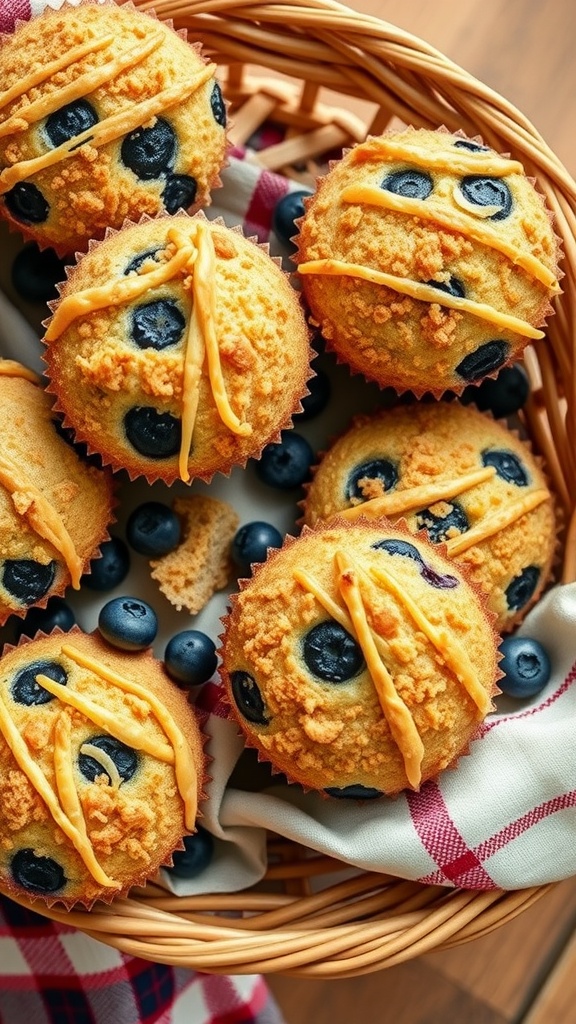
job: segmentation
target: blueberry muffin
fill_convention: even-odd
[[[0,888],[8,895],[36,898],[52,903],[91,905],[97,899],[109,900],[151,877],[181,843],[182,835],[194,831],[203,773],[202,742],[194,710],[149,652],[125,653],[109,647],[100,637],[75,630],[67,634],[57,632],[25,642],[5,653],[0,663]]]
[[[304,520],[309,526],[340,513],[349,521],[359,516],[403,518],[411,532],[426,531],[433,543],[445,542],[447,553],[465,566],[471,578],[486,591],[499,631],[506,631],[516,625],[538,598],[551,575],[557,540],[554,504],[543,470],[528,445],[507,427],[469,406],[445,402],[402,406],[371,416],[357,416],[348,430],[333,443],[316,468],[304,502]]]
[[[552,296],[557,292],[558,243],[542,199],[518,162],[502,156],[480,143],[445,130],[407,129],[371,138],[346,153],[321,180],[301,222],[298,243],[299,276],[310,313],[339,359],[377,383],[420,396],[427,391],[439,395],[450,388],[459,394],[467,384],[476,384],[516,358],[529,341],[540,338]]]
[[[125,219],[205,206],[226,157],[226,110],[214,65],[204,61],[197,45],[189,45],[181,33],[128,4],[87,2],[51,10],[17,27],[12,35],[3,37],[0,55],[0,77],[3,89],[0,112],[0,211],[23,235],[64,254],[86,249],[89,239],[102,236],[108,227],[120,227]]]
[[[94,247],[72,268],[45,334],[50,389],[76,436],[116,468],[124,468],[132,475],[167,481],[211,478],[218,471],[223,473],[255,456],[290,423],[310,376],[308,332],[297,295],[277,262],[261,246],[219,221],[208,221],[204,215],[179,215],[131,224]]]
[[[466,749],[479,723],[491,709],[498,675],[495,636],[481,596],[456,566],[428,542],[382,520],[350,523],[337,519],[272,551],[235,598],[224,628],[222,674],[233,712],[252,747],[290,780],[335,797],[367,798],[395,794],[408,787],[415,789],[453,763]]]
[[[0,625],[12,614],[24,615],[31,606],[44,606],[52,595],[62,595],[68,586],[79,588],[82,574],[88,571],[90,561],[98,556],[100,544],[108,537],[107,528],[113,517],[113,492],[111,475],[83,461],[56,430],[50,400],[40,385],[39,378],[25,367],[11,360],[0,360],[0,405],[3,413],[2,440],[0,455]]]

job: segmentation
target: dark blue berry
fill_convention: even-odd
[[[537,566],[531,565],[522,570],[522,572],[515,577],[505,590],[505,594],[508,606],[511,611],[517,611],[523,608],[529,603],[535,592],[540,578],[541,571]]]
[[[270,720],[265,704],[258,686],[254,678],[245,671],[233,671],[230,676],[232,691],[235,702],[243,717],[253,724],[268,725]]]
[[[504,659],[499,664],[500,669],[504,672],[504,678],[500,680],[498,684],[500,688],[506,695],[517,698],[526,698],[531,697],[539,693],[549,681],[551,670],[550,659],[544,647],[536,640],[528,637],[512,636],[504,639],[499,646]]]
[[[181,522],[179,516],[168,506],[158,501],[150,501],[140,505],[131,514],[127,522],[126,533],[128,541],[134,550],[143,555],[154,557],[159,557],[168,553],[173,550],[179,545],[181,538]]]
[[[221,88],[219,83],[215,82],[210,97],[210,103],[213,116],[216,123],[223,127],[226,127],[226,108]]]
[[[52,561],[47,564],[43,564],[33,559],[24,559],[16,560],[6,559],[3,564],[1,575],[2,584],[6,591],[23,605],[30,605],[40,600],[48,592],[54,581],[56,570],[56,562]]]
[[[469,523],[463,508],[455,502],[452,501],[450,511],[444,516],[433,514],[429,508],[418,513],[417,522],[418,528],[426,530],[432,542],[439,543],[447,540],[456,533],[461,534],[466,532],[469,528]]]
[[[5,194],[4,198],[8,210],[15,219],[26,224],[35,224],[45,222],[49,216],[50,207],[47,201],[39,189],[33,183],[24,181],[17,184]]]
[[[353,799],[374,799],[383,795],[382,791],[375,788],[365,786],[361,784],[353,784],[341,788],[335,787],[329,787],[324,790],[328,795],[336,798]]]
[[[64,870],[60,864],[52,858],[36,854],[32,848],[26,848],[18,851],[13,857],[10,865],[12,876],[16,884],[20,886],[29,892],[40,894],[48,894],[56,892],[63,888],[67,880]]]
[[[394,490],[399,480],[398,466],[390,460],[383,458],[374,458],[366,461],[354,467],[348,477],[345,494],[348,501],[354,500],[365,501],[366,497],[362,485],[362,481],[377,481],[381,483],[383,491],[387,493]]]
[[[311,191],[303,190],[293,190],[281,198],[275,205],[272,218],[272,230],[280,242],[293,251],[295,247],[292,240],[298,233],[298,228],[295,224],[295,220],[304,216],[305,209],[303,200],[311,195]]]
[[[398,555],[410,558],[417,563],[422,578],[432,586],[441,589],[453,589],[459,585],[458,579],[451,575],[438,573],[429,565],[425,561],[417,548],[409,542],[397,539],[384,539],[371,545],[376,550],[384,550],[391,555]]]
[[[98,620],[98,626],[103,637],[112,645],[123,650],[130,651],[142,650],[150,646],[156,637],[158,626],[157,617],[153,609],[144,601],[126,596],[114,599],[106,603],[101,609]]]
[[[90,564],[90,572],[82,576],[82,584],[92,590],[102,592],[112,590],[124,580],[130,570],[130,556],[127,546],[121,538],[113,537],[101,544],[100,549],[100,556],[92,560]]]
[[[75,614],[62,597],[54,596],[49,599],[45,608],[33,608],[29,610],[24,619],[18,621],[15,627],[15,634],[17,639],[23,635],[32,637],[38,632],[50,633],[53,629],[58,628],[65,632],[69,631],[75,624]]]
[[[528,473],[519,457],[511,451],[496,449],[486,449],[482,454],[482,464],[486,467],[494,467],[498,476],[505,481],[514,484],[519,487],[524,487],[528,485],[529,481]]]
[[[57,297],[57,284],[65,280],[66,276],[65,267],[65,261],[58,257],[53,249],[40,250],[36,243],[31,243],[26,245],[16,256],[13,262],[11,277],[13,286],[20,297],[29,302],[46,302]]]
[[[465,388],[461,398],[463,404],[473,404],[482,411],[490,411],[496,419],[505,418],[513,415],[525,405],[530,391],[530,385],[527,373],[519,364],[508,367],[504,367],[495,378],[488,378],[479,385],[474,387]]]
[[[150,459],[159,460],[171,457],[179,453],[181,441],[181,422],[168,412],[161,413],[154,407],[139,406],[129,409],[124,418],[124,428],[127,440],[138,453]]]
[[[240,574],[246,577],[250,575],[252,564],[265,561],[269,548],[278,548],[282,546],[282,535],[273,525],[260,521],[252,521],[240,527],[233,539],[231,550],[232,559]]]
[[[474,152],[489,152],[489,148],[471,140],[459,139],[454,142],[454,146],[458,148],[462,148]]]
[[[174,300],[158,299],[133,308],[131,312],[130,323],[130,335],[134,343],[141,349],[153,348],[158,351],[177,344],[182,338],[186,325],[186,319]]]
[[[169,214],[173,214],[181,209],[185,210],[192,206],[195,201],[197,192],[197,183],[194,177],[180,174],[180,175],[173,174],[168,176],[165,188],[162,194],[162,199],[166,210]]]
[[[176,851],[173,855],[173,864],[169,869],[170,873],[180,878],[194,878],[206,868],[212,859],[214,848],[213,835],[199,825],[196,834],[184,836],[183,840],[185,851]]]
[[[460,183],[460,189],[468,201],[480,207],[493,206],[499,207],[499,211],[491,215],[488,219],[498,221],[507,218],[510,214],[512,207],[512,194],[506,182],[502,178],[497,178],[472,175],[463,178]]]
[[[293,431],[284,431],[281,436],[281,442],[268,444],[263,450],[259,461],[255,463],[256,473],[260,480],[269,486],[284,490],[295,488],[300,486],[308,479],[311,467],[314,460],[314,453],[308,441],[302,436]]]
[[[302,411],[293,416],[294,421],[307,421],[319,415],[327,405],[329,401],[331,393],[331,384],[328,375],[320,369],[316,371],[316,375],[306,383],[310,393],[301,400]]]
[[[319,623],[310,629],[304,636],[302,646],[302,657],[307,667],[312,674],[328,682],[335,683],[346,682],[359,674],[364,667],[364,657],[361,649],[355,638],[342,626],[334,620],[330,619]]]
[[[172,127],[165,119],[158,117],[153,125],[147,128],[141,127],[130,133],[123,141],[121,147],[121,158],[124,164],[142,180],[150,180],[158,177],[172,166],[176,150],[176,136]]]
[[[18,672],[11,682],[10,689],[11,696],[15,702],[29,707],[46,704],[55,699],[51,693],[36,682],[36,677],[41,674],[53,680],[63,686],[67,684],[67,674],[62,665],[53,661],[41,660],[32,663]]]
[[[217,658],[215,645],[211,638],[201,631],[193,630],[184,630],[171,638],[166,647],[164,657],[165,667],[169,676],[178,683],[187,686],[200,686],[209,680],[213,675],[217,666]]]
[[[84,99],[77,99],[61,108],[47,117],[45,125],[45,132],[52,146],[57,147],[61,145],[97,124],[99,119],[94,107]]]
[[[139,758],[136,751],[110,735],[105,734],[87,738],[85,742],[103,751],[113,762],[117,769],[122,782],[128,781],[135,773],[139,764]],[[85,778],[92,781],[105,774],[109,779],[109,784],[113,783],[99,760],[88,753],[82,753],[81,747],[78,759],[78,766],[80,771]]]
[[[433,189],[433,181],[430,175],[426,172],[418,170],[404,170],[390,173],[383,180],[380,188],[405,197],[420,199],[426,199],[431,193]]]
[[[454,297],[465,297],[466,293],[465,287],[462,281],[458,278],[451,275],[448,281],[442,281],[430,280],[425,283]]]
[[[152,260],[155,262],[159,262],[156,257],[159,253],[163,251],[163,247],[153,247],[137,255],[129,262],[124,271],[124,275],[127,275],[131,273],[138,273],[141,268],[147,261]]]
[[[510,350],[509,344],[503,340],[494,340],[486,343],[464,357],[456,367],[456,373],[464,380],[470,382],[479,381],[502,366],[508,358]]]

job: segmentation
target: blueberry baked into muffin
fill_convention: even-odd
[[[554,504],[542,467],[527,444],[504,425],[472,407],[442,402],[401,406],[370,416],[357,416],[348,430],[334,442],[317,466],[304,503],[304,521],[310,526],[341,513],[349,522],[359,516],[403,518],[411,532],[426,531],[433,542],[445,542],[448,555],[466,567],[472,579],[486,591],[500,631],[509,630],[521,620],[540,595],[551,575],[558,538]]]
[[[75,629],[69,633],[54,632],[50,636],[40,635],[9,650],[0,661],[0,887],[7,895],[23,895],[53,903],[90,905],[99,898],[108,901],[153,876],[162,864],[169,864],[172,852],[182,846],[182,835],[194,832],[203,776],[202,740],[194,711],[185,697],[149,652],[126,653],[108,646],[101,637]]]
[[[227,473],[276,439],[299,407],[310,371],[308,332],[297,295],[281,268],[264,247],[217,220],[181,215],[151,219],[124,228],[93,247],[70,271],[45,334],[49,388],[77,437],[115,468],[125,468],[130,475],[167,481],[211,478],[216,472]]]
[[[113,491],[111,474],[85,463],[56,430],[50,400],[36,375],[14,360],[0,360],[0,405],[3,414],[2,441],[0,448],[0,625],[12,614],[24,615],[31,606],[45,606],[51,596],[62,595],[67,587],[79,588],[82,575],[88,571],[91,560],[98,557],[100,544],[108,537],[107,529],[113,517]]]
[[[24,235],[63,254],[86,249],[89,239],[102,236],[108,227],[120,227],[125,219],[206,206],[226,156],[226,108],[213,66],[201,57],[199,45],[190,45],[182,34],[128,4],[94,3],[88,0],[79,6],[49,9],[2,38],[0,53],[0,213]]]
[[[500,155],[476,141],[445,131],[410,128],[370,138],[347,152],[318,183],[316,195],[305,202],[306,210],[297,239],[299,275],[312,318],[340,360],[377,383],[420,396],[429,391],[438,395],[449,389],[460,393],[466,385],[475,384],[515,359],[529,341],[540,338],[552,296],[560,290],[557,281],[558,244],[543,200],[519,162]]]
[[[416,537],[384,520],[349,522],[337,519],[273,550],[235,597],[224,627],[221,670],[233,713],[252,747],[290,780],[335,797],[370,798],[414,788],[452,764],[465,751],[480,722],[491,709],[498,676],[495,635],[481,593],[468,583],[460,567],[420,536]]]

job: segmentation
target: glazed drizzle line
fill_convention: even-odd
[[[458,478],[435,481],[434,483],[419,485],[365,500],[337,512],[338,515],[350,521],[364,516],[397,515],[427,506],[436,502],[450,500],[493,478],[496,473],[495,467],[490,466],[465,474]]]
[[[25,82],[19,81],[9,88],[0,93],[0,110],[15,100],[22,99],[26,92],[32,88],[42,84],[59,72],[66,69],[79,60],[92,53],[109,46],[113,40],[112,34],[96,39],[92,39],[69,50],[54,60],[28,75]]]
[[[449,539],[446,543],[448,553],[450,557],[456,557],[475,545],[492,537],[517,521],[523,516],[550,499],[550,492],[544,488],[535,490],[488,516],[460,536]]]
[[[12,377],[26,380],[36,385],[41,385],[41,379],[39,375],[29,368],[15,360],[0,358],[0,376]]]
[[[483,174],[502,177],[517,173],[524,174],[524,168],[520,162],[501,157],[494,152],[472,151],[456,147],[443,151],[431,151],[424,147],[400,141],[384,135],[370,138],[350,152],[349,156],[352,162],[365,162],[376,157],[392,162],[403,161],[427,168],[429,167],[450,174]]]

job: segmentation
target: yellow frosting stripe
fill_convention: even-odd
[[[501,157],[494,152],[472,151],[455,146],[443,151],[435,151],[424,146],[392,138],[385,136],[370,138],[360,146],[352,150],[350,156],[353,161],[358,162],[372,159],[376,156],[391,161],[405,161],[415,165],[459,175],[480,174],[503,177],[516,173],[524,174],[524,168],[520,162]]]
[[[26,380],[36,385],[41,385],[41,377],[32,370],[15,360],[2,358],[0,361],[0,376],[19,378]]]
[[[411,786],[416,789],[421,782],[421,766],[424,754],[424,747],[411,714],[406,705],[397,692],[392,677],[379,657],[367,619],[357,575],[352,561],[344,551],[338,551],[334,557],[340,574],[339,581],[339,589],[350,615],[358,642],[361,648],[385,718],[403,759],[407,778]]]
[[[473,546],[495,535],[550,498],[550,492],[546,489],[538,489],[527,494],[515,501],[510,499],[502,508],[492,514],[487,516],[466,532],[447,541],[447,550],[450,557],[456,557]]]
[[[101,765],[102,769],[109,776],[111,788],[117,789],[120,787],[122,780],[116,765],[111,757],[104,750],[92,743],[84,742],[79,750],[80,754],[88,756]]]
[[[0,110],[13,101],[21,97],[32,88],[49,80],[60,71],[69,67],[74,63],[88,55],[111,45],[114,40],[113,34],[90,40],[67,51],[49,63],[28,74],[25,80],[20,80],[8,89],[0,93]]]
[[[296,582],[305,590],[313,595],[321,606],[326,610],[331,617],[350,633],[354,634],[354,626],[348,614],[318,583],[313,577],[304,570],[295,569],[292,575]],[[388,644],[377,634],[372,631],[374,643],[380,656],[384,656],[389,653]]]
[[[439,501],[452,499],[481,484],[492,478],[496,471],[492,465],[453,479],[440,480],[392,492],[367,500],[338,512],[337,514],[349,520],[354,520],[363,516],[375,517],[383,515],[394,516],[416,509],[420,509]]]
[[[201,378],[206,349],[200,318],[198,303],[193,299],[185,346],[185,352],[183,374],[181,430],[181,440],[178,464],[180,477],[185,483],[190,480],[188,461],[199,403]],[[197,249],[185,267],[190,268],[197,256]]]
[[[142,61],[162,43],[163,34],[159,32],[148,39],[108,62],[91,70],[67,85],[44,96],[24,107],[0,125],[0,137],[15,132],[24,130],[34,123],[48,116],[70,102],[87,95],[128,68]]]
[[[83,145],[89,144],[95,147],[102,146],[123,136],[152,120],[159,114],[187,98],[213,76],[216,66],[210,63],[194,78],[170,87],[149,98],[104,119],[70,140],[40,156],[19,162],[3,170],[0,174],[0,194],[5,193],[16,184],[44,170],[69,158]]]
[[[450,294],[427,284],[400,277],[357,264],[331,259],[320,259],[299,264],[298,270],[300,274],[309,275],[353,277],[386,287],[420,301],[445,306],[466,313],[493,324],[502,329],[512,331],[524,337],[538,339],[544,337],[544,333],[522,319],[498,311],[488,305]]]
[[[85,865],[92,875],[96,882],[107,887],[120,888],[121,884],[108,876],[98,862],[87,832],[85,819],[74,780],[71,744],[71,721],[68,713],[62,712],[56,720],[54,730],[54,765],[57,790],[62,809],[82,840],[82,848],[81,855]]]
[[[148,703],[155,717],[172,745],[170,763],[174,763],[177,785],[185,805],[185,823],[190,832],[194,830],[197,810],[197,774],[191,749],[183,733],[168,710],[154,694],[144,686],[123,677],[112,669],[69,644],[63,644],[62,653],[78,665],[87,669],[106,681],[129,693],[136,695]]]
[[[29,754],[27,746],[10,716],[3,699],[0,694],[0,730],[20,769],[27,777],[31,784],[45,804],[57,826],[61,829],[73,845],[87,867],[92,872],[89,863],[91,856],[91,849],[79,831],[64,812],[52,788],[48,782],[42,770]],[[111,883],[116,887],[117,883]]]
[[[104,285],[93,287],[65,297],[59,304],[44,336],[45,340],[49,342],[56,339],[78,318],[107,307],[131,302],[148,291],[169,281],[177,275],[193,253],[193,249],[191,245],[178,251],[170,260],[142,274],[125,276],[113,280]]]
[[[46,540],[61,554],[70,573],[71,581],[74,589],[79,589],[83,566],[83,562],[77,553],[69,533],[60,515],[38,488],[33,485],[27,475],[5,451],[0,453],[0,483],[9,493],[16,512],[26,520],[38,536]]]
[[[88,698],[44,675],[40,673],[35,677],[36,682],[58,698],[65,704],[74,708],[99,727],[104,729],[115,738],[137,750],[141,750],[159,760],[170,764],[174,763],[174,753],[171,747],[151,740],[147,735],[145,729],[124,721],[119,720],[117,713],[109,711]]]
[[[457,231],[509,258],[512,263],[519,266],[552,291],[559,293],[560,289],[555,274],[532,253],[523,251],[509,242],[502,234],[477,218],[486,214],[477,212],[474,206],[467,203],[459,189],[455,188],[454,197],[461,207],[470,211],[476,219],[467,216],[445,206],[440,206],[437,202],[398,195],[390,191],[366,185],[352,185],[344,189],[341,196],[343,202],[363,204],[379,207],[417,217],[423,220],[428,220],[450,231]]]
[[[479,681],[464,646],[453,636],[449,635],[444,628],[437,627],[428,620],[417,604],[391,574],[381,567],[370,569],[374,579],[392,593],[409,614],[417,626],[435,648],[442,659],[463,686],[477,707],[483,718],[491,709],[491,699]]]

